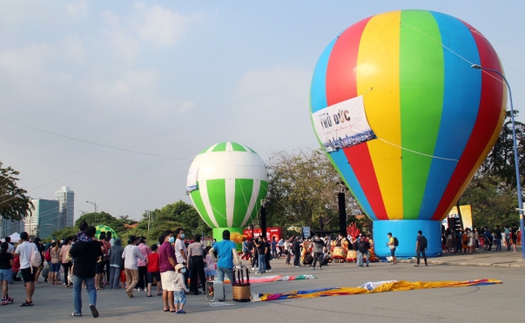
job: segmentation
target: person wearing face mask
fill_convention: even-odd
[[[185,279],[184,275],[187,271],[187,268],[182,264],[177,264],[175,268],[176,271],[174,283],[175,287],[174,294],[174,299],[175,309],[177,314],[186,314],[183,308],[186,302],[186,293],[190,293],[185,283]]]
[[[184,242],[185,236],[184,230],[181,228],[177,228],[174,235],[176,236],[175,245],[175,254],[177,262],[177,264],[182,264],[189,268],[189,264],[188,257],[187,248]],[[185,280],[185,284],[187,285],[189,273],[187,270],[184,274]]]
[[[164,308],[164,312],[176,312],[174,304],[174,293],[175,287],[174,283],[175,279],[175,268],[177,264],[174,250],[172,246],[175,240],[173,236],[173,232],[167,229],[159,238],[159,242],[161,245],[158,252],[159,256],[159,266],[162,286],[163,288],[163,295],[162,293]]]

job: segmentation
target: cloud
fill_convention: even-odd
[[[143,4],[140,3],[135,5],[136,10],[143,13],[143,16],[134,21],[137,34],[140,39],[151,43],[160,47],[168,47],[181,41],[191,23],[198,19],[194,16],[184,16],[156,5],[150,8],[147,7]]]
[[[67,14],[68,17],[73,20],[77,20],[83,17],[87,17],[89,16],[88,12],[87,3],[84,1],[81,0],[73,2],[69,2],[65,4],[65,10]]]

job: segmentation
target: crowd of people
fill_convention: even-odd
[[[502,251],[503,246],[508,251],[516,252],[516,246],[519,242],[520,235],[517,226],[504,225],[502,229],[498,224],[493,230],[486,226],[480,229],[475,228],[473,229],[469,228],[456,230],[448,229],[443,230],[442,235],[442,248],[444,253],[457,253],[472,254],[478,249],[482,249],[486,251],[491,251],[493,246],[495,251]]]
[[[33,295],[40,276],[49,284],[71,288],[73,293],[73,311],[70,316],[83,316],[81,290],[86,289],[89,300],[89,308],[93,317],[98,317],[97,292],[106,289],[122,289],[129,298],[135,297],[134,292],[147,291],[146,297],[162,296],[163,311],[185,315],[186,295],[213,294],[213,287],[207,286],[206,281],[212,281],[216,278],[222,282],[227,277],[234,282],[233,270],[236,266],[240,267],[243,259],[258,275],[272,272],[271,260],[284,256],[285,264],[297,267],[307,266],[321,270],[331,262],[355,262],[359,266],[368,266],[375,260],[374,243],[369,234],[361,232],[353,235],[335,237],[316,235],[306,238],[291,236],[278,240],[273,236],[269,242],[265,237],[243,238],[241,256],[237,253],[236,245],[230,238],[230,231],[224,230],[221,242],[204,243],[198,233],[191,239],[187,238],[182,228],[165,231],[159,238],[158,242],[148,245],[145,236],[129,236],[125,248],[120,238],[113,238],[110,232],[103,232],[96,238],[94,227],[82,222],[79,226],[79,232],[74,236],[44,244],[38,237],[31,241],[26,231],[20,234],[20,240],[15,247],[8,236],[0,246],[0,284],[2,288],[1,306],[15,302],[9,295],[9,285],[16,281],[23,280],[26,293],[26,297],[21,307],[33,306]],[[478,248],[500,251],[504,247],[515,252],[518,236],[517,227],[497,226],[492,230],[486,227],[479,231],[468,229],[455,231],[443,230],[442,240],[444,252],[472,253]],[[427,266],[426,254],[427,240],[420,230],[415,240],[417,261],[415,266],[420,266],[420,255]],[[395,266],[397,239],[389,232],[386,246],[391,254],[390,263]]]
[[[33,306],[33,295],[40,276],[50,285],[62,285],[66,288],[73,288],[73,310],[70,316],[83,316],[81,290],[86,289],[89,300],[89,308],[93,317],[98,317],[97,300],[97,293],[105,289],[122,289],[129,298],[135,297],[134,292],[146,291],[146,297],[153,297],[153,292],[162,297],[165,312],[185,314],[186,295],[198,295],[206,292],[206,281],[215,279],[224,280],[225,275],[233,282],[233,267],[240,264],[240,258],[237,253],[235,243],[230,240],[230,231],[224,230],[222,242],[205,245],[201,240],[201,236],[197,233],[190,242],[181,227],[173,231],[166,231],[159,237],[159,241],[148,246],[145,237],[130,236],[124,248],[120,238],[114,239],[109,232],[103,232],[96,238],[96,228],[83,221],[76,235],[62,240],[52,241],[46,245],[38,237],[31,241],[27,232],[22,232],[17,246],[11,243],[9,238],[0,246],[0,283],[2,287],[2,306],[14,302],[8,293],[8,286],[17,280],[23,280],[26,291],[26,298],[21,307]],[[212,288],[208,293],[214,293]],[[156,291],[152,290],[156,284]]]

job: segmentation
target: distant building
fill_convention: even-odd
[[[11,235],[11,234],[16,232],[20,233],[24,231],[25,231],[25,225],[23,221],[24,220],[16,221],[11,221],[10,219],[6,219],[2,217],[0,223],[0,239],[3,239],[2,240],[6,237]]]
[[[56,230],[60,230],[66,227],[70,227],[74,226],[74,191],[71,191],[68,186],[63,186],[60,190],[55,192],[55,197],[59,202],[59,212],[60,222]]]
[[[60,228],[62,222],[59,210],[59,200],[32,199],[33,206],[32,215],[25,218],[25,231],[28,232],[31,237],[47,238],[51,236],[51,233]]]

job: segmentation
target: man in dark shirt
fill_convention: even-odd
[[[98,317],[99,313],[96,307],[97,292],[95,288],[95,283],[94,279],[96,271],[97,260],[102,256],[102,252],[99,242],[93,240],[96,230],[94,226],[89,226],[85,232],[88,241],[77,241],[73,246],[69,252],[74,261],[73,272],[73,287],[74,311],[70,316],[82,316],[82,301],[81,297],[82,283],[85,283],[89,297],[90,307],[93,317]]]

